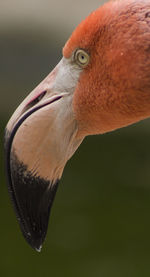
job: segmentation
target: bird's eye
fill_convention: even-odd
[[[82,67],[85,67],[89,64],[90,58],[88,53],[81,49],[78,49],[75,53],[74,58],[76,63]]]

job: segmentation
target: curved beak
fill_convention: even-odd
[[[22,233],[29,244],[39,252],[45,239],[47,231],[50,212],[60,179],[65,165],[67,161],[73,154],[78,147],[82,140],[77,138],[78,126],[72,110],[72,102],[73,94],[78,78],[72,80],[74,85],[70,87],[66,84],[70,82],[72,77],[68,70],[68,62],[63,58],[53,71],[47,77],[22,103],[13,115],[6,128],[5,139],[6,171],[7,170],[9,192],[13,201],[16,214]]]

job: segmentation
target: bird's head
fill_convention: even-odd
[[[76,150],[86,135],[108,132],[133,123],[150,116],[150,4],[148,0],[136,0],[118,1],[109,2],[94,12],[79,25],[63,48],[63,58],[51,73],[31,92],[14,113],[6,128],[5,143],[9,190],[12,197],[21,229],[25,237],[32,247],[38,250],[44,241],[47,229],[50,210],[56,191],[58,183],[66,163]]]
[[[150,116],[150,23],[150,5],[149,1],[138,1],[131,0],[127,1],[111,1],[98,9],[82,22],[74,32],[66,44],[63,50],[64,58],[76,60],[80,59],[83,64],[77,85],[75,88],[73,98],[73,108],[78,124],[80,134],[86,135],[104,133],[127,125]]]

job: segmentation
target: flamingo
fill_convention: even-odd
[[[124,1],[116,0],[107,3],[100,7],[80,23],[64,46],[62,59],[50,74],[30,93],[16,110],[6,126],[5,139],[5,149],[9,191],[11,196],[22,233],[31,247],[40,251],[46,236],[50,212],[53,202],[65,165],[74,153],[86,136],[106,133],[150,117],[150,0],[128,0]]]

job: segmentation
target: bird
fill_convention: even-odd
[[[51,208],[65,165],[75,152],[86,136],[106,133],[132,124],[150,117],[150,0],[111,0],[94,11],[81,22],[73,32],[63,47],[61,60],[52,71],[25,99],[19,106],[10,119],[5,130],[5,159],[8,188],[23,236],[33,249],[40,251],[46,237]]]

